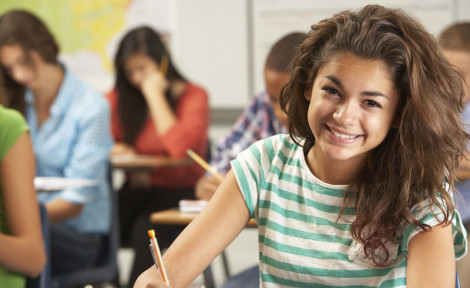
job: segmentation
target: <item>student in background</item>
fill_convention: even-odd
[[[109,130],[109,108],[105,98],[74,76],[58,60],[59,49],[52,35],[43,22],[30,12],[14,10],[0,16],[0,63],[4,76],[3,88],[6,93],[8,105],[24,113],[29,127],[36,160],[36,175],[50,177],[82,178],[96,181],[97,185],[92,187],[67,189],[37,195],[39,201],[45,204],[50,222],[51,274],[53,278],[64,274],[95,265],[100,254],[101,242],[110,229],[110,195],[108,179],[108,156],[113,143]]]
[[[40,215],[33,185],[34,171],[34,156],[28,133],[28,128],[22,116],[16,111],[7,109],[0,105],[0,238],[0,282],[2,287],[16,288],[25,287],[25,276],[36,277],[43,268],[46,262],[46,255],[41,230]]]
[[[280,94],[282,86],[287,83],[289,76],[289,65],[295,54],[297,46],[303,41],[305,34],[296,32],[288,34],[279,39],[271,48],[266,59],[264,70],[264,77],[266,90],[259,93],[244,110],[242,114],[231,128],[230,134],[224,137],[218,141],[216,154],[211,159],[210,164],[219,174],[226,175],[230,169],[230,161],[234,159],[241,152],[257,141],[278,134],[287,133],[287,115],[280,109]],[[207,173],[205,176],[200,178],[196,186],[196,197],[199,199],[209,200],[212,196],[220,184],[219,180]]]
[[[286,84],[289,78],[289,65],[293,58],[298,47],[305,37],[305,33],[294,32],[284,36],[274,43],[267,56],[264,68],[264,77],[266,90],[259,93],[244,110],[242,114],[231,128],[230,134],[218,141],[216,154],[212,158],[210,162],[211,166],[220,174],[225,175],[230,171],[230,161],[234,159],[241,152],[257,141],[278,134],[283,134],[287,133],[287,115],[281,110],[280,103],[280,95],[283,85]],[[223,288],[240,287],[259,287],[258,264],[236,275],[224,284]],[[196,187],[196,197],[199,199],[209,200],[213,195],[220,184],[219,180],[209,174],[207,174],[198,180]]]
[[[207,152],[209,116],[208,97],[204,89],[186,80],[176,68],[159,35],[149,27],[139,27],[127,33],[120,42],[115,58],[116,80],[115,87],[107,96],[112,108],[112,133],[116,142],[111,155],[128,154],[141,154],[158,156],[185,157],[187,149],[191,149],[204,158]],[[151,212],[177,207],[180,199],[194,199],[194,187],[197,180],[205,171],[195,162],[190,165],[177,167],[160,168],[152,172],[128,173],[126,181],[119,193],[121,243],[130,243],[135,250],[135,257],[130,279],[131,286],[139,274],[143,272],[153,261],[149,253],[147,231],[151,228],[149,218]],[[159,239],[159,244],[162,249],[168,246],[180,231],[179,227],[161,226],[156,228]]]
[[[205,209],[179,236],[162,258],[172,288],[186,287],[244,228],[251,216],[258,221],[261,286],[326,287],[455,287],[455,259],[466,254],[465,230],[453,205],[451,195],[458,158],[464,154],[469,136],[462,128],[459,112],[463,95],[462,82],[441,53],[433,37],[414,19],[401,10],[394,10],[375,5],[369,5],[357,12],[343,11],[314,25],[294,58],[290,79],[281,96],[281,107],[288,113],[289,135],[277,135],[258,142],[240,154],[232,163],[232,167]],[[157,269],[152,265],[137,281],[134,287],[170,287],[161,281]]]
[[[463,121],[466,126],[467,132],[470,132],[470,60],[470,22],[464,22],[451,25],[442,31],[438,38],[438,41],[443,53],[449,61],[464,78],[463,84],[465,93],[463,100],[464,109],[461,115]],[[456,184],[456,188],[460,193],[453,197],[460,212],[462,220],[468,232],[470,228],[470,178]],[[470,258],[468,255],[458,262],[457,267],[460,273],[462,287],[470,287]],[[459,164],[459,169],[466,171],[470,170],[470,154],[468,151],[465,158],[462,158]]]

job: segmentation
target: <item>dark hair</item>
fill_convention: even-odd
[[[400,100],[396,115],[399,122],[396,128],[392,127],[384,141],[371,152],[366,164],[349,186],[342,208],[354,203],[357,213],[351,227],[352,236],[364,245],[365,254],[377,265],[386,265],[389,255],[385,245],[389,241],[396,242],[404,222],[426,230],[431,228],[413,217],[412,209],[419,203],[428,200],[442,211],[444,218],[441,223],[448,224],[455,214],[450,192],[454,187],[455,170],[459,160],[464,154],[469,136],[464,131],[460,116],[464,92],[461,78],[443,56],[434,38],[415,20],[399,9],[389,9],[376,5],[370,5],[357,12],[344,11],[313,25],[295,57],[290,79],[281,93],[281,104],[284,111],[288,110],[290,136],[299,144],[295,137],[305,138],[304,150],[308,151],[315,143],[315,138],[309,127],[307,119],[308,103],[304,96],[312,88],[318,69],[332,57],[341,53],[348,53],[364,59],[384,61],[390,69]],[[385,250],[386,259],[378,259],[375,253],[379,250]]]
[[[168,61],[168,67],[166,77],[170,82],[177,80],[186,81],[185,79],[176,68],[172,62],[170,55],[159,35],[153,29],[143,26],[130,31],[122,38],[115,57],[116,79],[116,87],[118,94],[118,102],[117,107],[118,115],[123,132],[125,143],[132,145],[143,128],[149,113],[147,104],[141,91],[132,85],[127,78],[124,65],[127,58],[132,55],[138,54],[142,54],[149,57],[159,65],[163,57],[167,57]],[[176,100],[170,95],[170,91],[166,90],[166,97],[171,107],[174,109]]]
[[[56,64],[59,51],[59,47],[52,34],[44,23],[37,17],[29,12],[22,10],[13,10],[4,14],[0,18],[0,47],[7,45],[19,45],[24,51],[28,61],[31,63],[30,52],[33,51],[37,52],[45,62]],[[18,110],[24,114],[25,106],[24,97],[25,87],[20,85],[8,76],[5,70],[1,68],[0,83],[1,87],[0,92],[0,97],[3,104],[10,107]]]
[[[275,43],[271,48],[266,60],[265,68],[280,73],[289,73],[289,65],[296,53],[298,47],[306,37],[305,33],[298,32],[294,32],[284,36]]]
[[[444,49],[451,50],[457,50],[470,51],[470,22],[463,22],[459,23],[456,23],[448,27],[442,32],[438,38],[438,42],[440,46]]]

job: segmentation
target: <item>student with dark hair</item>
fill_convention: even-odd
[[[120,42],[115,58],[116,86],[107,96],[112,108],[111,116],[112,132],[116,143],[112,151],[112,155],[127,154],[141,154],[158,156],[185,157],[187,149],[191,149],[202,157],[206,155],[208,140],[209,110],[207,93],[204,89],[186,80],[175,66],[170,55],[160,37],[155,31],[148,27],[139,27],[128,32]],[[130,278],[131,285],[140,273],[144,271],[153,261],[149,253],[147,232],[151,227],[149,217],[152,212],[177,207],[180,199],[194,198],[194,187],[197,180],[205,172],[196,162],[187,166],[160,168],[151,172],[139,172],[127,173],[126,181],[119,193],[121,239],[124,244],[130,243],[136,252]],[[169,246],[180,230],[178,227],[158,226],[159,243],[162,249]]]
[[[59,48],[54,38],[43,22],[34,15],[26,11],[14,10],[0,16],[0,58],[3,100],[9,106],[23,112],[28,123],[36,161],[36,176],[90,179],[96,182],[96,187],[73,188],[36,195],[39,201],[45,204],[50,222],[50,256],[52,277],[58,276],[84,268],[96,265],[104,236],[108,234],[110,227],[110,195],[108,179],[108,157],[112,144],[109,121],[110,117],[108,105],[104,97],[70,73],[64,65],[58,61]]]
[[[288,113],[289,135],[278,135],[259,141],[240,154],[207,206],[178,237],[164,255],[163,260],[171,287],[185,287],[237,236],[251,217],[258,222],[260,273],[260,287],[455,287],[455,261],[467,252],[466,233],[452,202],[452,196],[458,159],[464,155],[469,136],[463,129],[459,111],[464,93],[461,79],[442,54],[433,36],[427,32],[419,22],[401,10],[369,5],[356,12],[344,11],[313,25],[294,58],[290,78],[281,95],[281,107]],[[158,269],[154,265],[139,277],[134,287],[170,287],[161,281]]]
[[[216,151],[210,162],[211,165],[219,174],[226,175],[230,169],[230,161],[234,159],[241,152],[257,141],[281,133],[287,133],[287,115],[281,110],[280,103],[280,95],[281,89],[287,82],[289,78],[289,65],[295,54],[298,46],[303,40],[306,34],[298,32],[286,34],[274,43],[269,52],[265,63],[264,70],[265,90],[256,95],[231,128],[230,134],[220,139],[217,144]],[[220,184],[219,180],[207,173],[205,176],[200,178],[196,186],[196,197],[200,199],[209,200]]]

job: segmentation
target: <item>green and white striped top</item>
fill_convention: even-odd
[[[413,226],[404,226],[398,243],[390,244],[388,248],[392,258],[389,266],[384,268],[373,266],[368,259],[364,257],[360,244],[353,240],[350,231],[350,224],[355,216],[355,207],[347,207],[342,217],[337,221],[338,214],[342,206],[345,185],[331,185],[321,181],[312,174],[306,163],[302,148],[294,143],[288,135],[276,135],[267,139],[258,141],[232,161],[232,168],[251,215],[258,222],[260,269],[261,287],[406,287],[406,271],[408,242],[418,232]],[[453,222],[454,247],[456,259],[460,258],[467,252],[466,234],[457,212]],[[440,209],[433,207],[437,217],[433,216],[430,205],[423,203],[414,209],[414,213],[418,219],[432,226],[437,225]]]

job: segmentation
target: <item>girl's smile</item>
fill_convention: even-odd
[[[348,169],[351,173],[355,173],[371,151],[384,140],[392,126],[397,108],[399,96],[388,67],[383,61],[362,59],[351,54],[337,54],[319,68],[311,90],[306,92],[305,98],[310,102],[308,112],[309,125],[315,137],[315,144],[309,153],[307,160],[319,178],[323,174],[327,179],[329,174],[337,174],[338,170]]]
[[[329,136],[331,137],[332,141],[336,141],[344,143],[351,143],[357,140],[359,140],[357,139],[363,135],[359,134],[353,134],[345,132],[338,128],[332,128],[325,124],[326,127],[330,133]]]

